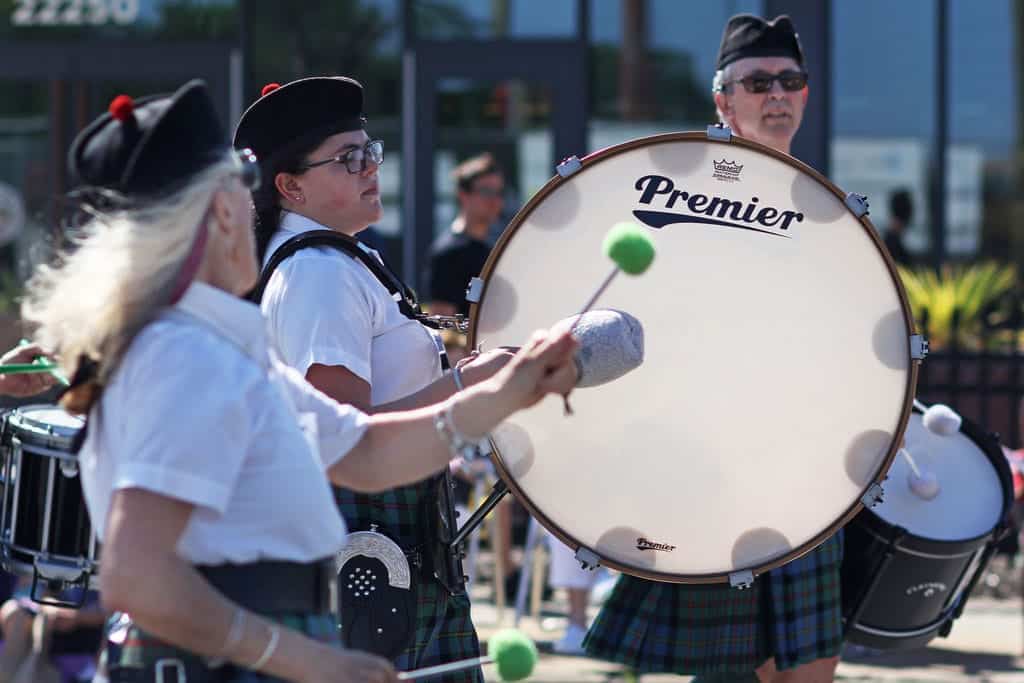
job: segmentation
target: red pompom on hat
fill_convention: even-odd
[[[123,94],[114,98],[109,105],[109,111],[113,118],[123,122],[131,118],[133,114],[135,106],[134,102],[131,97]]]
[[[279,83],[270,83],[266,85],[261,89],[261,96],[265,96],[281,87]]]

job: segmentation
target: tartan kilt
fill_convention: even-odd
[[[398,669],[406,670],[480,656],[480,646],[471,618],[468,594],[453,596],[425,569],[412,569],[417,582],[416,628],[412,643],[394,662]],[[369,530],[373,524],[405,550],[420,548],[427,543],[431,517],[438,515],[435,491],[440,477],[434,476],[420,482],[371,495],[335,488],[335,497],[348,528],[352,531]],[[483,681],[481,670],[477,668],[430,679],[455,683],[477,683]],[[425,559],[430,553],[420,553]]]
[[[418,584],[417,609],[417,620],[414,642],[394,661],[398,670],[407,670],[481,656],[480,647],[476,631],[471,619],[469,597],[465,594],[452,596],[438,581],[423,577]],[[483,683],[484,679],[480,666],[432,678],[431,681],[450,683]]]
[[[104,630],[104,643],[100,659],[100,674],[106,676],[109,683],[133,683],[139,680],[146,680],[144,674],[148,672],[152,681],[156,664],[162,660],[178,660],[192,672],[206,669],[203,658],[188,651],[160,640],[137,627],[127,614],[114,614],[108,621]],[[294,614],[267,617],[284,627],[298,631],[313,639],[341,647],[334,615],[308,615]],[[187,677],[189,683],[283,683],[282,679],[227,664],[201,678]],[[172,683],[178,680],[175,671],[164,669],[165,680]]]
[[[842,557],[842,541],[840,533],[801,558],[759,577],[750,589],[736,590],[725,584],[675,584],[654,582],[623,575],[589,630],[584,645],[589,655],[627,665],[638,672],[668,672],[682,675],[748,673],[773,656],[779,670],[791,669],[814,660],[838,655],[842,642],[842,629],[839,573]]]

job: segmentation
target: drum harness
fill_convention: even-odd
[[[375,527],[350,534],[347,545],[336,558],[336,568],[347,573],[368,558],[382,562],[389,572],[385,583],[393,587],[415,592],[415,581],[411,580],[410,564],[418,569],[430,571],[452,596],[466,593],[465,578],[463,571],[461,542],[471,529],[469,524],[458,530],[452,492],[454,484],[448,468],[439,475],[423,507],[429,519],[425,526],[427,532],[425,541],[412,548],[403,548]],[[450,316],[427,315],[422,311],[414,291],[400,280],[374,251],[354,238],[329,230],[313,230],[291,237],[273,252],[255,288],[246,298],[258,304],[274,271],[290,256],[303,249],[325,247],[335,249],[362,263],[387,290],[404,316],[429,328],[468,331],[469,321],[464,315]],[[437,343],[442,370],[449,371],[451,366],[443,345],[436,335],[431,335]],[[356,590],[369,588],[365,579],[353,585]],[[370,607],[365,600],[354,604]],[[340,593],[344,587],[343,582],[338,585]],[[365,589],[363,597],[371,595]]]

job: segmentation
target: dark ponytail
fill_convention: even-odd
[[[279,173],[299,174],[308,157],[327,137],[319,136],[311,141],[301,139],[277,151],[262,165],[261,172],[263,183],[253,194],[254,218],[254,227],[258,257],[261,264],[265,261],[270,240],[280,226],[282,209],[280,205],[280,196],[274,180]]]

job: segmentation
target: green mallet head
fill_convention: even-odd
[[[504,629],[493,634],[488,641],[488,656],[494,659],[501,681],[516,681],[524,679],[532,674],[538,658],[538,653],[535,645],[531,639],[516,629]]]
[[[613,226],[606,236],[603,244],[604,252],[623,271],[631,275],[639,275],[647,270],[654,258],[655,252],[653,244],[644,230],[633,222],[621,222]]]

